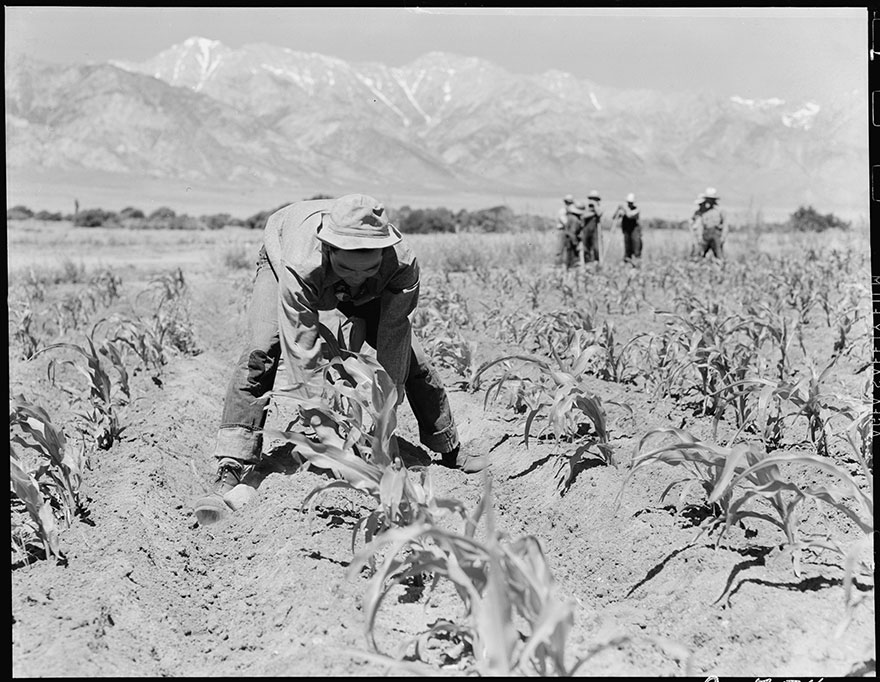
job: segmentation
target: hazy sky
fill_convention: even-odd
[[[5,7],[7,58],[23,51],[36,59],[65,63],[86,63],[110,60],[142,61],[194,35],[215,39],[232,48],[259,42],[361,62],[379,62],[398,67],[431,50],[485,58],[512,72],[527,74],[559,69],[610,87],[691,90],[754,98],[780,97],[791,101],[859,88],[867,94],[868,18],[867,8],[800,7],[752,8],[410,8],[301,8]]]

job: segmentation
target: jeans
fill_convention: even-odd
[[[557,265],[562,265],[570,269],[579,263],[579,240],[577,236],[565,230],[560,230],[557,251]]]
[[[721,241],[721,233],[713,232],[706,231],[703,236],[703,241],[700,254],[699,252],[700,257],[704,257],[711,250],[713,254],[716,258],[723,259],[723,244]]]
[[[281,348],[278,325],[278,280],[265,253],[261,248],[257,263],[253,292],[248,311],[248,339],[227,387],[214,455],[218,459],[232,458],[247,463],[257,463],[262,451],[262,432],[281,354]],[[420,442],[433,452],[446,453],[459,445],[458,434],[444,385],[413,334],[409,372],[404,385],[406,396],[418,424]],[[380,301],[376,299],[360,306],[342,302],[336,307],[344,316],[364,319],[366,332],[365,341],[375,349],[378,332]]]
[[[599,261],[598,240],[598,226],[594,224],[583,227],[582,238],[584,261],[587,262]]]
[[[623,229],[624,247],[624,260],[628,261],[634,258],[641,258],[642,244],[641,225],[630,229]]]

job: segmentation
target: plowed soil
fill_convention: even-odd
[[[135,398],[123,413],[126,427],[120,443],[94,454],[81,491],[88,511],[61,534],[66,561],[41,559],[13,562],[11,574],[12,676],[379,676],[409,671],[369,658],[362,602],[369,574],[347,575],[354,523],[371,509],[369,497],[352,492],[327,492],[311,515],[302,509],[303,499],[328,475],[299,469],[288,448],[267,442],[257,499],[215,525],[201,527],[191,508],[214,474],[212,448],[229,371],[241,348],[249,272],[228,272],[196,254],[182,261],[199,355],[174,355],[155,383],[145,373],[134,378]],[[490,453],[493,502],[498,526],[510,539],[533,534],[546,554],[560,593],[574,605],[575,623],[567,644],[571,661],[619,635],[631,641],[602,649],[577,671],[582,676],[723,676],[809,678],[873,674],[875,654],[873,583],[857,580],[856,593],[865,597],[842,632],[845,608],[842,561],[826,554],[806,558],[797,577],[781,531],[753,520],[734,528],[720,540],[700,535],[699,519],[679,514],[660,495],[680,474],[676,467],[657,466],[639,471],[623,486],[640,437],[652,428],[684,425],[696,435],[709,438],[711,419],[669,399],[652,402],[640,387],[590,379],[590,386],[606,403],[617,467],[589,461],[565,492],[560,486],[560,469],[572,444],[539,437],[523,443],[523,416],[462,387],[461,377],[443,366],[455,418],[467,447]],[[438,619],[461,620],[466,615],[455,592],[443,582],[433,594],[407,585],[396,587],[381,608],[374,632],[381,652],[413,659],[413,640]],[[472,508],[483,493],[484,478],[443,467],[418,442],[414,420],[406,403],[400,408],[398,433],[411,468],[427,467],[437,495],[457,498]],[[11,395],[23,392],[65,423],[67,401],[46,380],[46,356],[24,363],[10,347]],[[476,675],[473,653],[435,640],[423,658],[436,675]],[[812,505],[802,527],[850,542],[857,530],[837,511]],[[127,293],[132,294],[166,264],[157,262],[132,264],[121,270]],[[516,349],[472,331],[481,361]],[[684,661],[653,643],[652,637],[664,637],[691,652]],[[834,462],[857,475],[857,466],[835,445]],[[841,368],[852,391],[865,377],[852,377],[856,363]],[[822,474],[792,468],[794,481],[813,481]],[[813,343],[830,345],[829,331],[817,325]],[[632,317],[620,334],[639,329],[640,320]],[[269,419],[283,425],[284,414],[276,410]],[[615,405],[627,402],[633,414]]]

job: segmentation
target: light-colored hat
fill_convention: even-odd
[[[628,193],[626,197],[626,201],[630,203],[634,203],[635,201],[635,197],[634,193]]]
[[[588,195],[588,199],[602,200],[597,190],[591,190],[589,194]]]
[[[388,220],[384,206],[371,196],[360,194],[350,194],[339,198],[331,206],[329,212],[323,214],[316,236],[322,241],[337,248],[345,250],[368,249],[378,249],[393,245],[401,241],[402,235]]]
[[[574,201],[573,195],[569,194],[566,194],[563,199],[564,203],[568,204],[572,204]]]
[[[708,187],[705,192],[704,198],[708,200],[716,201],[721,198],[717,195],[717,190],[713,187]]]
[[[585,203],[578,201],[572,204],[568,209],[568,211],[573,213],[580,214],[584,213],[586,209]]]

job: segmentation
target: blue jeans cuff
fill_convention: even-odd
[[[214,455],[216,459],[231,458],[247,463],[257,463],[261,456],[263,439],[262,432],[239,426],[221,426],[218,430]]]

